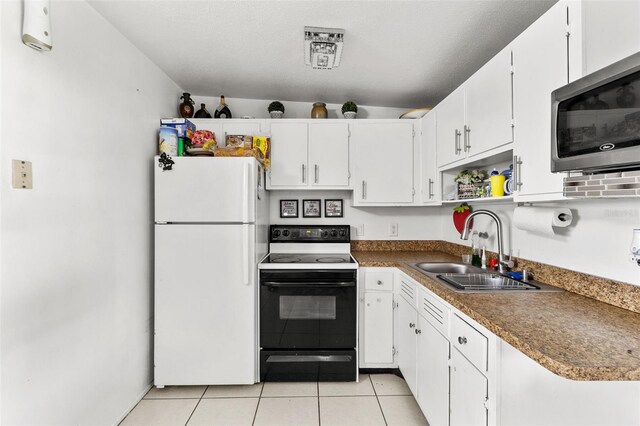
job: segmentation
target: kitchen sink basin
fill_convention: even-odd
[[[477,273],[483,272],[482,269],[471,265],[459,263],[434,263],[425,262],[413,264],[414,267],[422,271],[430,273],[452,273],[456,274]]]
[[[542,292],[565,291],[559,288],[551,286],[531,280],[526,282],[514,279],[504,275],[499,274],[493,271],[485,270],[471,265],[459,263],[429,262],[423,262],[421,263],[408,263],[408,265],[430,278],[450,289],[457,292],[519,292],[524,291],[533,292]]]

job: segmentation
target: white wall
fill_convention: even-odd
[[[271,191],[271,198],[270,215],[272,224],[345,224],[352,225],[352,240],[359,240],[432,240],[441,238],[440,225],[440,212],[438,208],[420,207],[372,207],[364,208],[351,206],[352,191],[289,191],[277,190]],[[302,218],[303,199],[321,199],[323,212],[321,218]],[[324,218],[324,199],[343,199],[344,213],[343,218]],[[280,218],[280,199],[297,199],[299,203],[299,218]],[[389,237],[389,227],[391,223],[398,223],[398,237]],[[364,225],[364,236],[357,236],[355,228],[359,225]]]
[[[1,200],[1,334],[2,425],[112,424],[120,419],[152,381],[152,157],[156,151],[158,118],[173,114],[180,89],[85,2],[51,2],[53,52],[42,54],[21,44],[21,1],[1,2],[2,115]],[[10,159],[33,161],[34,190],[11,189]]]
[[[240,118],[243,116],[251,116],[255,118],[269,118],[267,107],[273,100],[244,99],[240,98],[231,98],[225,96],[225,102],[230,109],[234,118]],[[368,106],[362,106],[358,105],[358,119],[367,118],[371,119],[378,118],[398,118],[402,113],[406,112],[409,108],[399,108]],[[315,101],[305,102],[292,102],[279,99],[285,107],[285,113],[284,118],[310,118],[311,110]],[[195,102],[195,107],[196,111],[200,109],[201,103],[205,103],[209,113],[213,116],[215,109],[219,104],[219,97],[209,97],[199,96],[192,94]],[[343,118],[341,110],[342,104],[335,104],[327,103],[328,118]]]
[[[637,199],[594,199],[582,201],[566,201],[553,204],[538,204],[542,207],[561,206],[571,208],[575,218],[574,225],[558,231],[553,236],[536,234],[515,228],[512,221],[515,205],[511,204],[484,206],[475,205],[473,210],[489,209],[497,213],[501,218],[505,232],[505,251],[512,249],[515,256],[585,273],[630,283],[640,286],[640,267],[629,260],[632,232],[633,228],[640,228],[640,203]],[[442,207],[442,239],[453,242],[470,245],[470,241],[462,241],[452,223],[452,207]],[[486,231],[491,235],[486,248],[497,251],[495,224],[486,216],[480,216],[474,223],[474,230]]]

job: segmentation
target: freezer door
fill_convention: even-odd
[[[155,225],[155,328],[154,357],[155,385],[252,384],[256,377],[256,266],[254,257],[255,245],[255,225],[171,225]]]
[[[256,160],[252,158],[173,157],[174,163],[171,170],[164,170],[158,166],[158,156],[155,160],[155,222],[255,223],[255,204],[257,196],[257,173],[258,165]]]

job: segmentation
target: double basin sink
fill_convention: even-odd
[[[507,276],[466,264],[458,263],[439,263],[424,262],[420,263],[409,263],[408,265],[423,274],[444,285],[454,291],[461,292],[520,291],[532,291],[536,292],[543,291],[563,291],[562,289],[530,280],[526,282],[514,279]]]

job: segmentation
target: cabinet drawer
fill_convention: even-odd
[[[453,315],[451,321],[451,342],[465,357],[481,371],[487,371],[488,338],[456,315]]]
[[[416,300],[417,302],[417,292],[416,285],[411,280],[404,276],[400,275],[400,280],[399,293],[415,310],[417,305]]]
[[[392,271],[382,271],[368,270],[365,275],[365,290],[380,290],[389,291],[393,290],[393,275],[394,275]]]
[[[443,304],[435,297],[427,293],[427,291],[420,289],[418,293],[418,308],[420,315],[424,317],[432,326],[445,336],[448,336],[449,321],[450,315],[450,309]]]

